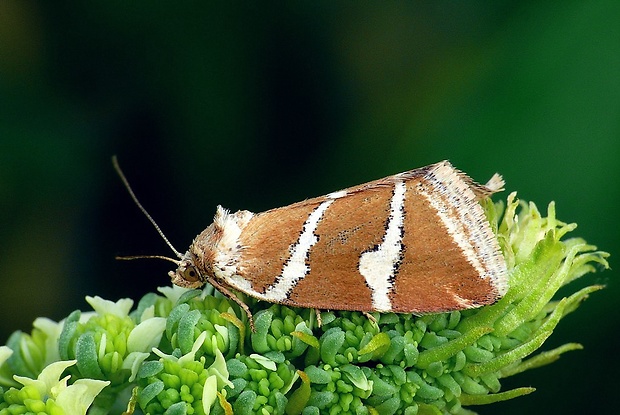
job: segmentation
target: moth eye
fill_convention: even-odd
[[[182,278],[189,282],[197,282],[199,279],[199,275],[197,271],[193,268],[190,267],[182,271]]]

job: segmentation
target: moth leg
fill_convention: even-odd
[[[321,314],[320,310],[315,308],[316,309],[314,309],[317,322],[317,326],[319,329],[322,325],[322,321]]]
[[[231,291],[226,287],[218,282],[211,279],[208,282],[224,295],[238,304],[245,312],[248,318],[249,324],[252,332],[256,332],[253,319],[253,316],[248,306],[239,298]]]
[[[363,311],[365,312],[362,312],[365,317],[373,323],[377,324],[377,319],[372,315],[370,313]]]

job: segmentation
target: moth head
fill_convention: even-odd
[[[178,263],[178,268],[174,271],[170,271],[168,274],[171,278],[172,283],[178,286],[186,288],[198,288],[205,284],[205,280],[192,258],[190,253],[188,251]]]
[[[195,238],[188,251],[181,260],[177,274],[184,264],[190,263],[202,278],[200,283],[215,281],[223,282],[235,274],[237,261],[242,248],[239,242],[239,237],[243,229],[254,214],[247,211],[230,212],[218,205],[213,223],[209,226]]]

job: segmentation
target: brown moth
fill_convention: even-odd
[[[479,201],[502,189],[504,182],[497,173],[485,185],[480,185],[445,161],[264,212],[254,213],[244,210],[232,213],[218,205],[213,222],[194,239],[187,252],[182,254],[174,248],[138,201],[114,158],[114,165],[134,200],[178,257],[149,256],[168,260],[177,264],[177,269],[169,273],[173,284],[196,289],[207,282],[243,307],[253,328],[251,311],[231,290],[238,291],[261,300],[297,307],[368,312],[433,313],[473,308],[493,303],[505,294],[508,285],[506,263]]]

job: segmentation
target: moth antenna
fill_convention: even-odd
[[[142,205],[137,198],[134,193],[127,179],[121,169],[115,154],[112,158],[112,162],[115,169],[134,202],[151,223],[162,238],[175,254],[179,258],[183,257],[181,253],[175,249],[173,245],[171,244],[155,221]],[[177,261],[170,258],[159,256],[144,256],[122,257],[116,259],[125,259],[148,258],[157,258],[169,260],[176,263]]]
[[[115,259],[118,260],[124,260],[145,259],[160,259],[175,263],[176,265],[180,265],[181,261],[171,258],[159,255],[138,255],[136,256],[116,256]]]

